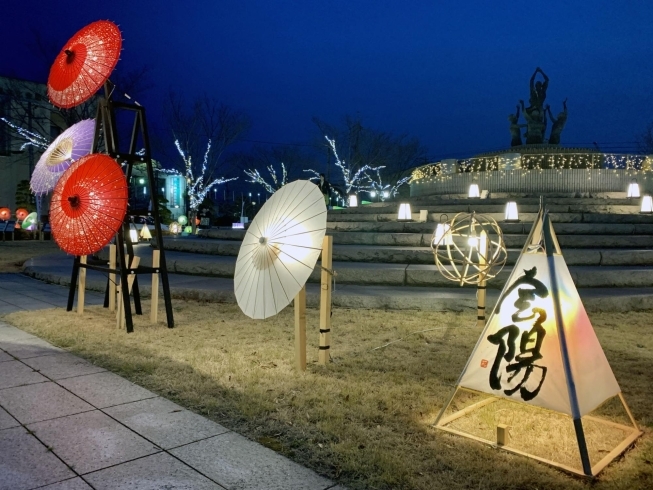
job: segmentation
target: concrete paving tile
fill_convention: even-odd
[[[48,381],[45,377],[19,361],[14,360],[3,362],[0,369],[0,390],[7,388]]]
[[[85,483],[81,478],[77,477],[77,478],[70,479],[57,483],[43,487],[42,487],[37,490],[92,490],[92,487]]]
[[[271,490],[314,489],[326,489],[334,484],[330,481],[270,450],[235,433],[231,432],[169,451],[174,455],[220,484],[228,488]]]
[[[69,378],[60,380],[59,383],[67,389],[96,407],[101,408],[157,397],[154,393],[130,382],[115,374],[108,372],[102,372],[88,375]]]
[[[34,431],[35,435],[47,445],[52,447],[54,452],[63,460],[81,474],[94,471],[158,452],[160,449],[115,421],[100,411],[93,411],[27,425],[29,429]]]
[[[19,426],[20,424],[4,410],[5,409],[0,408],[0,430],[13,427]]]
[[[1,304],[0,305],[0,315],[6,315],[19,311],[23,310],[22,308],[12,305],[5,303]]]
[[[0,405],[23,424],[31,423],[74,414],[95,409],[94,407],[52,382],[47,382],[5,389],[0,391]]]
[[[5,352],[0,350],[0,362],[15,360],[14,358]]]
[[[57,353],[59,354],[43,357],[26,359],[24,362],[48,377],[56,380],[106,371],[106,370],[72,354],[66,353]]]
[[[64,352],[62,349],[56,347],[41,339],[35,337],[33,338],[19,338],[14,340],[0,341],[0,348],[6,351],[12,355],[20,359],[26,359],[54,354]]]
[[[0,490],[26,490],[56,482],[75,476],[73,472],[62,463],[55,455],[50,452],[34,437],[21,427],[17,427],[0,431],[0,483]]]
[[[3,322],[0,322],[0,341],[6,341],[15,340],[21,338],[29,338],[33,339],[37,337],[13,326],[7,324]]]
[[[108,414],[115,418],[133,430],[166,449],[178,446],[228,432],[226,428],[201,416],[189,411],[174,403],[163,398],[156,398],[112,407],[104,410]]]
[[[84,478],[97,490],[121,490],[125,489],[152,490],[166,489],[185,490],[211,490],[223,488],[203,476],[166,453],[159,453],[150,456],[85,475]]]

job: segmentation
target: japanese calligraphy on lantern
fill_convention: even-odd
[[[523,253],[517,262],[460,380],[461,387],[515,400],[565,413],[571,414],[568,384],[568,378],[574,378],[581,411],[588,413],[606,399],[619,392],[619,388],[596,337],[562,256],[547,257],[544,253]],[[560,332],[563,328],[571,368],[566,371],[562,361]],[[556,296],[560,304],[562,324],[558,324],[553,303]],[[551,275],[552,267],[556,275],[557,290],[553,291]]]

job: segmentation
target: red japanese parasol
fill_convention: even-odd
[[[11,217],[11,211],[9,208],[5,207],[1,208],[0,209],[0,220],[1,220],[5,221],[10,219]]]
[[[29,212],[28,210],[23,208],[18,208],[15,213],[17,220],[21,221],[25,219],[29,214]]]
[[[53,104],[62,108],[70,108],[80,104],[92,97],[108,78],[118,61],[122,44],[121,32],[116,25],[109,21],[97,21],[88,25],[76,33],[65,45],[55,60],[50,72],[48,80],[48,96]]]
[[[78,256],[96,253],[106,245],[121,227],[126,213],[128,197],[128,187],[123,171],[116,161],[104,154],[90,154],[73,163],[58,181],[52,196],[50,214],[51,229],[54,239],[65,252]]]

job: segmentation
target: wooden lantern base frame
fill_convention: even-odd
[[[116,312],[116,323],[118,328],[126,329],[126,320],[124,302],[124,297],[121,290],[121,286],[117,280],[119,270],[117,268],[117,247],[112,243],[109,247],[109,254],[108,271],[109,271],[106,304],[110,312]],[[152,249],[152,267],[147,269],[152,271],[151,294],[151,303],[150,322],[155,325],[158,320],[159,288],[160,257],[162,253],[157,249]],[[87,256],[80,256],[79,261],[79,268],[77,282],[77,311],[80,315],[84,312],[86,279]],[[136,278],[136,272],[139,268],[140,258],[134,255],[127,271],[127,283],[128,295],[132,293]],[[140,301],[138,300],[138,306],[140,309]]]
[[[320,325],[319,334],[319,352],[318,361],[320,365],[327,365],[330,358],[331,324],[331,298],[332,258],[333,236],[325,236],[322,244],[321,267]],[[295,365],[301,371],[306,371],[306,286],[304,286],[294,298],[295,326]]]
[[[501,397],[489,395],[465,388],[457,387],[447,404],[441,412],[433,426],[438,429],[475,440],[512,453],[522,455],[553,466],[576,475],[587,477],[594,477],[616,458],[630,447],[643,433],[639,428],[620,392],[617,396],[631,425],[626,425],[592,415],[586,415],[581,418],[582,422],[594,424],[609,429],[615,429],[623,432],[626,436],[603,457],[594,464],[589,471],[583,471],[581,461],[583,457],[589,459],[588,447],[584,444],[578,444],[578,449],[581,456],[578,468],[527,452],[511,444],[508,425],[499,423],[495,420],[496,441],[456,428],[456,421],[460,422],[466,417],[473,417],[476,412],[497,402],[501,402],[544,414],[555,414],[568,420],[571,434],[574,430],[575,421],[570,417],[560,413]],[[477,395],[483,397],[480,401],[467,406],[453,413],[443,416],[454,401],[457,395],[466,393],[472,396]]]

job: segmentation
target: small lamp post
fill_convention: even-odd
[[[517,203],[513,201],[506,203],[505,218],[504,222],[519,222],[519,216],[518,212]]]
[[[402,203],[399,208],[398,215],[398,220],[401,221],[408,221],[412,220],[412,215],[411,208],[410,204],[406,203]]]

